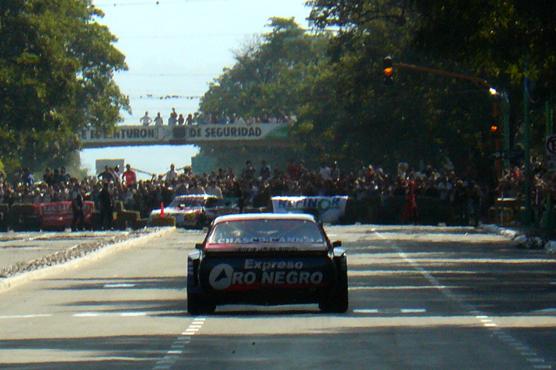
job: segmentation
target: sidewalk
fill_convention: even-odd
[[[165,231],[165,229],[154,228],[127,232],[118,231],[98,232],[79,232],[75,233],[69,232],[47,233],[43,232],[25,233],[0,233],[0,283],[4,280],[20,274],[39,270],[43,268],[61,264],[80,258],[103,249],[108,246],[129,241],[141,240],[146,237],[155,235]]]

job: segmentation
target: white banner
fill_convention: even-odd
[[[288,133],[288,125],[285,123],[270,123],[242,124],[237,123],[233,124],[201,124],[193,126],[184,126],[185,130],[185,139],[189,142],[220,141],[250,141],[266,139],[287,139]]]
[[[91,129],[86,129],[81,132],[81,142],[88,145],[101,144],[109,145],[112,144],[120,144],[133,145],[151,143],[166,143],[173,138],[172,128],[165,126],[117,126],[111,131],[106,131]]]
[[[349,197],[347,196],[276,196],[271,198],[272,199],[273,211],[275,213],[285,213],[298,212],[298,213],[309,210],[316,210],[322,222],[330,223],[334,223],[338,222],[345,212],[346,204]]]
[[[112,130],[107,131],[92,129],[86,129],[81,132],[81,142],[84,147],[118,146],[133,145],[174,144],[192,144],[210,141],[231,141],[288,140],[288,123],[272,123],[238,124],[203,124],[188,126],[142,126],[138,125],[134,126],[128,125],[117,126]]]

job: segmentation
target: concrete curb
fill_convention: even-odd
[[[86,254],[58,264],[42,266],[34,270],[20,273],[10,277],[4,278],[0,278],[0,293],[6,291],[30,281],[42,278],[52,274],[65,271],[76,268],[103,258],[109,255],[123,250],[142,245],[154,239],[159,238],[176,230],[176,227],[166,227],[142,236],[101,246],[97,249]]]

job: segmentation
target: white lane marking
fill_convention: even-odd
[[[354,309],[353,312],[354,313],[368,314],[371,313],[377,313],[380,311],[377,309]]]
[[[190,324],[174,341],[171,345],[169,349],[164,357],[158,360],[152,370],[165,370],[171,368],[176,362],[179,358],[178,354],[179,355],[183,354],[183,349],[186,345],[191,343],[191,336],[196,334],[202,327],[205,322],[206,318],[202,317],[198,317],[193,320]]]
[[[401,309],[400,312],[403,313],[423,313],[427,311],[426,309],[418,308],[408,308],[404,309]]]
[[[397,290],[423,290],[438,289],[438,287],[430,286],[357,286],[347,288],[351,291],[376,291]],[[459,287],[453,286],[450,288],[457,288]],[[444,285],[442,288],[446,288]]]
[[[535,365],[534,368],[537,369],[552,369],[552,366],[550,365]]]
[[[431,273],[427,271],[414,260],[409,257],[401,248],[394,244],[390,244],[392,248],[397,251],[398,255],[411,266],[422,274],[426,280],[427,280],[438,289],[441,294],[453,301],[459,304],[478,319],[487,319],[491,321],[489,317],[481,312],[471,304],[465,302],[463,298],[455,294],[448,288],[440,283],[438,279],[434,277]],[[534,356],[526,357],[524,358],[531,362],[538,362],[538,359],[545,363],[545,360],[541,358],[535,352],[525,345],[517,340],[513,337],[502,330],[493,322],[483,323],[483,325],[488,328],[495,337],[502,342],[504,342],[500,336],[504,333],[504,337],[513,339],[516,343],[509,346],[518,352],[523,352],[528,351]],[[374,229],[372,231],[380,238],[383,240],[389,240]],[[530,357],[534,357],[534,361],[531,361]]]
[[[145,316],[147,315],[146,312],[123,312],[118,314],[121,316],[124,317],[134,317]]]
[[[26,314],[24,315],[4,315],[0,316],[0,320],[23,319],[36,318],[52,317],[52,314]]]
[[[84,313],[78,313],[71,315],[74,317],[99,317],[100,315],[100,313],[86,312],[82,312]]]
[[[135,285],[137,284],[120,283],[116,283],[110,284],[104,284],[104,288],[129,288],[137,286]]]
[[[147,316],[147,312],[79,312],[81,313],[76,313],[71,316],[76,317],[111,317],[115,316],[124,317],[142,317]]]

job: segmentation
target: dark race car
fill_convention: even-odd
[[[345,253],[339,241],[331,243],[320,224],[316,222],[313,216],[305,214],[271,214],[264,213],[221,216],[214,220],[203,243],[196,245],[196,250],[188,255],[187,300],[188,312],[192,314],[210,313],[214,311],[217,305],[232,304],[249,304],[268,305],[318,303],[321,311],[342,313],[348,309],[348,294],[347,263]]]

